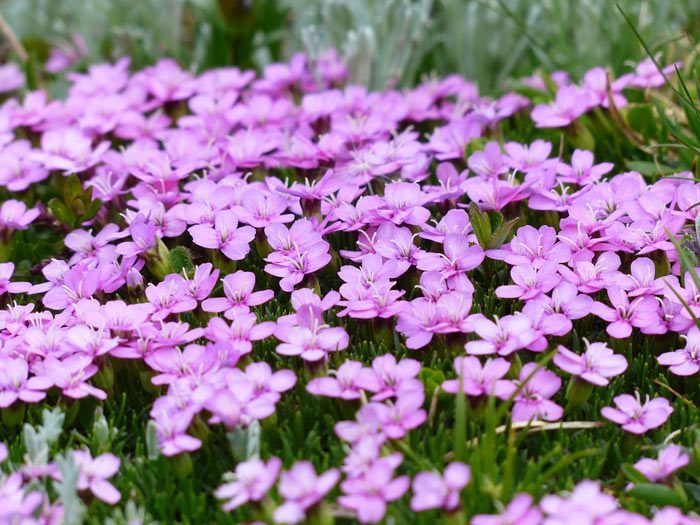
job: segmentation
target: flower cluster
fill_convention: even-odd
[[[289,63],[268,66],[260,75],[230,67],[194,75],[168,59],[131,74],[127,58],[71,75],[67,98],[52,101],[44,91],[29,92],[0,106],[0,186],[14,194],[53,181],[71,198],[34,203],[31,191],[0,203],[0,249],[10,247],[19,230],[64,232],[64,250],[16,280],[14,263],[0,264],[0,293],[18,300],[0,310],[0,409],[41,402],[48,396],[107,399],[123,361],[156,396],[149,411],[163,456],[185,454],[203,447],[202,427],[221,424],[227,432],[244,431],[275,415],[277,405],[301,382],[301,394],[335,399],[352,413],[333,427],[345,451],[343,463],[319,473],[309,460],[297,461],[286,470],[278,456],[242,460],[215,493],[227,511],[249,504],[270,510],[274,486],[282,501],[268,517],[278,523],[299,523],[324,510],[324,499],[338,486],[337,505],[363,523],[381,522],[390,505],[412,489],[412,511],[439,509],[458,516],[473,474],[469,465],[458,461],[408,477],[403,464],[411,434],[430,422],[440,388],[479,409],[490,396],[519,425],[562,420],[586,388],[611,387],[630,365],[615,341],[578,342],[573,323],[596,323],[614,341],[637,332],[649,336],[681,334],[685,347],[660,354],[657,362],[679,376],[700,372],[700,294],[690,274],[685,276],[674,243],[697,218],[700,187],[689,171],[650,183],[637,171],[620,172],[587,150],[559,151],[547,140],[496,142],[494,130],[517,115],[541,128],[569,126],[594,107],[613,111],[626,104],[627,92],[662,87],[667,78],[647,61],[614,82],[601,67],[587,72],[580,87],[560,77],[554,102],[532,108],[528,98],[511,92],[493,100],[479,95],[476,86],[457,76],[428,81],[410,90],[377,92],[342,84],[342,64],[322,68],[298,54]],[[696,523],[669,506],[651,520],[627,511],[595,481],[581,481],[570,494],[545,496],[537,505],[529,495],[517,495],[499,516],[476,516],[472,524],[654,523]],[[675,409],[655,392],[619,393],[599,414],[631,434],[642,434],[665,425]],[[73,452],[79,471],[77,488],[111,504],[121,497],[107,480],[120,469],[116,456]],[[0,519],[23,523],[50,510],[15,472],[0,484]],[[636,469],[651,481],[667,482],[689,459],[680,449],[667,447],[656,460],[642,459]],[[455,372],[430,391],[423,373],[436,352],[449,356]],[[370,356],[355,347],[355,333],[365,330],[386,350]],[[542,226],[517,225],[520,215],[548,217]],[[557,347],[552,366],[539,356]],[[60,472],[49,465],[43,474],[60,481]],[[486,307],[487,294],[500,308]],[[22,86],[7,80],[6,91]]]

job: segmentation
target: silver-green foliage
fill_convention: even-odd
[[[295,45],[304,49],[313,59],[328,48],[336,49],[348,66],[351,81],[361,83],[376,89],[395,85],[414,76],[422,58],[428,51],[433,41],[431,15],[434,0],[285,0],[291,11],[294,22],[289,40]]]
[[[0,5],[0,11],[13,29],[22,40],[33,39],[40,40],[51,46],[70,45],[76,33],[81,35],[87,43],[90,62],[100,61],[113,56],[131,56],[137,64],[152,62],[154,58],[169,56],[193,58],[183,28],[183,18],[187,9],[196,10],[204,0],[4,0]]]
[[[442,74],[457,72],[485,87],[498,86],[514,75],[523,75],[541,66],[549,70],[562,68],[578,75],[596,65],[609,65],[620,69],[626,60],[637,60],[643,57],[643,51],[616,7],[616,3],[634,19],[642,35],[652,43],[659,44],[681,34],[684,24],[700,14],[700,0],[461,0],[283,0],[289,5],[293,22],[289,41],[314,55],[329,47],[337,48],[349,63],[352,80],[377,88],[398,83],[412,84],[420,68]]]

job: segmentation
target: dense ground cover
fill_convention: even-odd
[[[128,59],[69,74],[68,96],[54,101],[38,88],[8,99],[0,109],[0,171],[4,309],[0,313],[1,519],[9,523],[158,522],[405,523],[687,524],[700,501],[700,442],[697,386],[700,295],[695,265],[700,188],[694,177],[699,115],[674,65],[661,69],[649,58],[615,80],[602,67],[591,70],[576,84],[565,73],[523,79],[516,90],[494,99],[480,95],[477,86],[454,74],[407,90],[374,92],[346,82],[347,71],[334,52],[311,62],[302,54],[257,74],[229,67],[193,75],[170,60],[130,73]],[[19,90],[28,82],[20,69],[5,65],[1,76],[4,93]]]

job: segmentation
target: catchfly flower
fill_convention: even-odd
[[[379,2],[365,14],[358,1],[312,7],[293,1],[282,17],[247,2],[217,2],[217,25],[193,2],[145,18],[169,27],[186,44],[178,57],[150,56],[183,47],[128,22],[104,42],[72,29],[62,4],[49,14],[38,11],[31,36],[18,5],[3,11],[6,65],[0,66],[0,379],[0,524],[119,523],[410,523],[414,521],[494,525],[697,525],[693,509],[697,499],[700,348],[700,288],[695,269],[700,253],[700,190],[695,163],[697,120],[687,101],[697,89],[675,71],[692,71],[697,59],[683,40],[667,48],[663,56],[687,61],[662,64],[656,56],[620,71],[599,66],[573,74],[543,70],[528,78],[499,78],[497,97],[457,74],[423,76],[415,71],[451,62],[418,56],[426,27],[440,31],[455,15],[444,2]],[[696,14],[667,3],[653,21],[663,31],[696,26]],[[509,56],[503,71],[526,70],[531,53],[493,33],[489,40]],[[587,30],[597,25],[583,6],[571,20]],[[482,10],[466,9],[474,27],[485,28]],[[200,67],[229,60],[261,68]],[[109,63],[90,63],[100,53],[117,56],[136,52]],[[104,2],[96,2],[90,20],[99,22]],[[344,42],[342,49],[323,49],[330,40]],[[272,61],[282,51],[291,55],[283,64]],[[293,52],[302,41],[313,53]],[[301,38],[286,38],[302,27]]]

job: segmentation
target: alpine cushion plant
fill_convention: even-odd
[[[0,187],[0,294],[0,438],[0,522],[42,523],[123,520],[133,498],[145,515],[162,522],[311,523],[358,522],[512,524],[696,523],[699,449],[697,391],[700,297],[687,228],[696,221],[700,187],[679,161],[675,177],[652,180],[623,167],[614,151],[630,152],[628,128],[613,148],[581,147],[581,129],[613,128],[657,90],[666,94],[671,70],[660,76],[646,63],[615,80],[602,67],[589,71],[578,85],[559,74],[550,100],[545,88],[493,99],[480,95],[475,85],[454,74],[401,91],[374,91],[344,83],[343,65],[296,55],[288,63],[270,64],[260,74],[227,67],[195,75],[169,60],[132,72],[127,59],[68,76],[68,92],[63,100],[13,82],[0,111]]]

